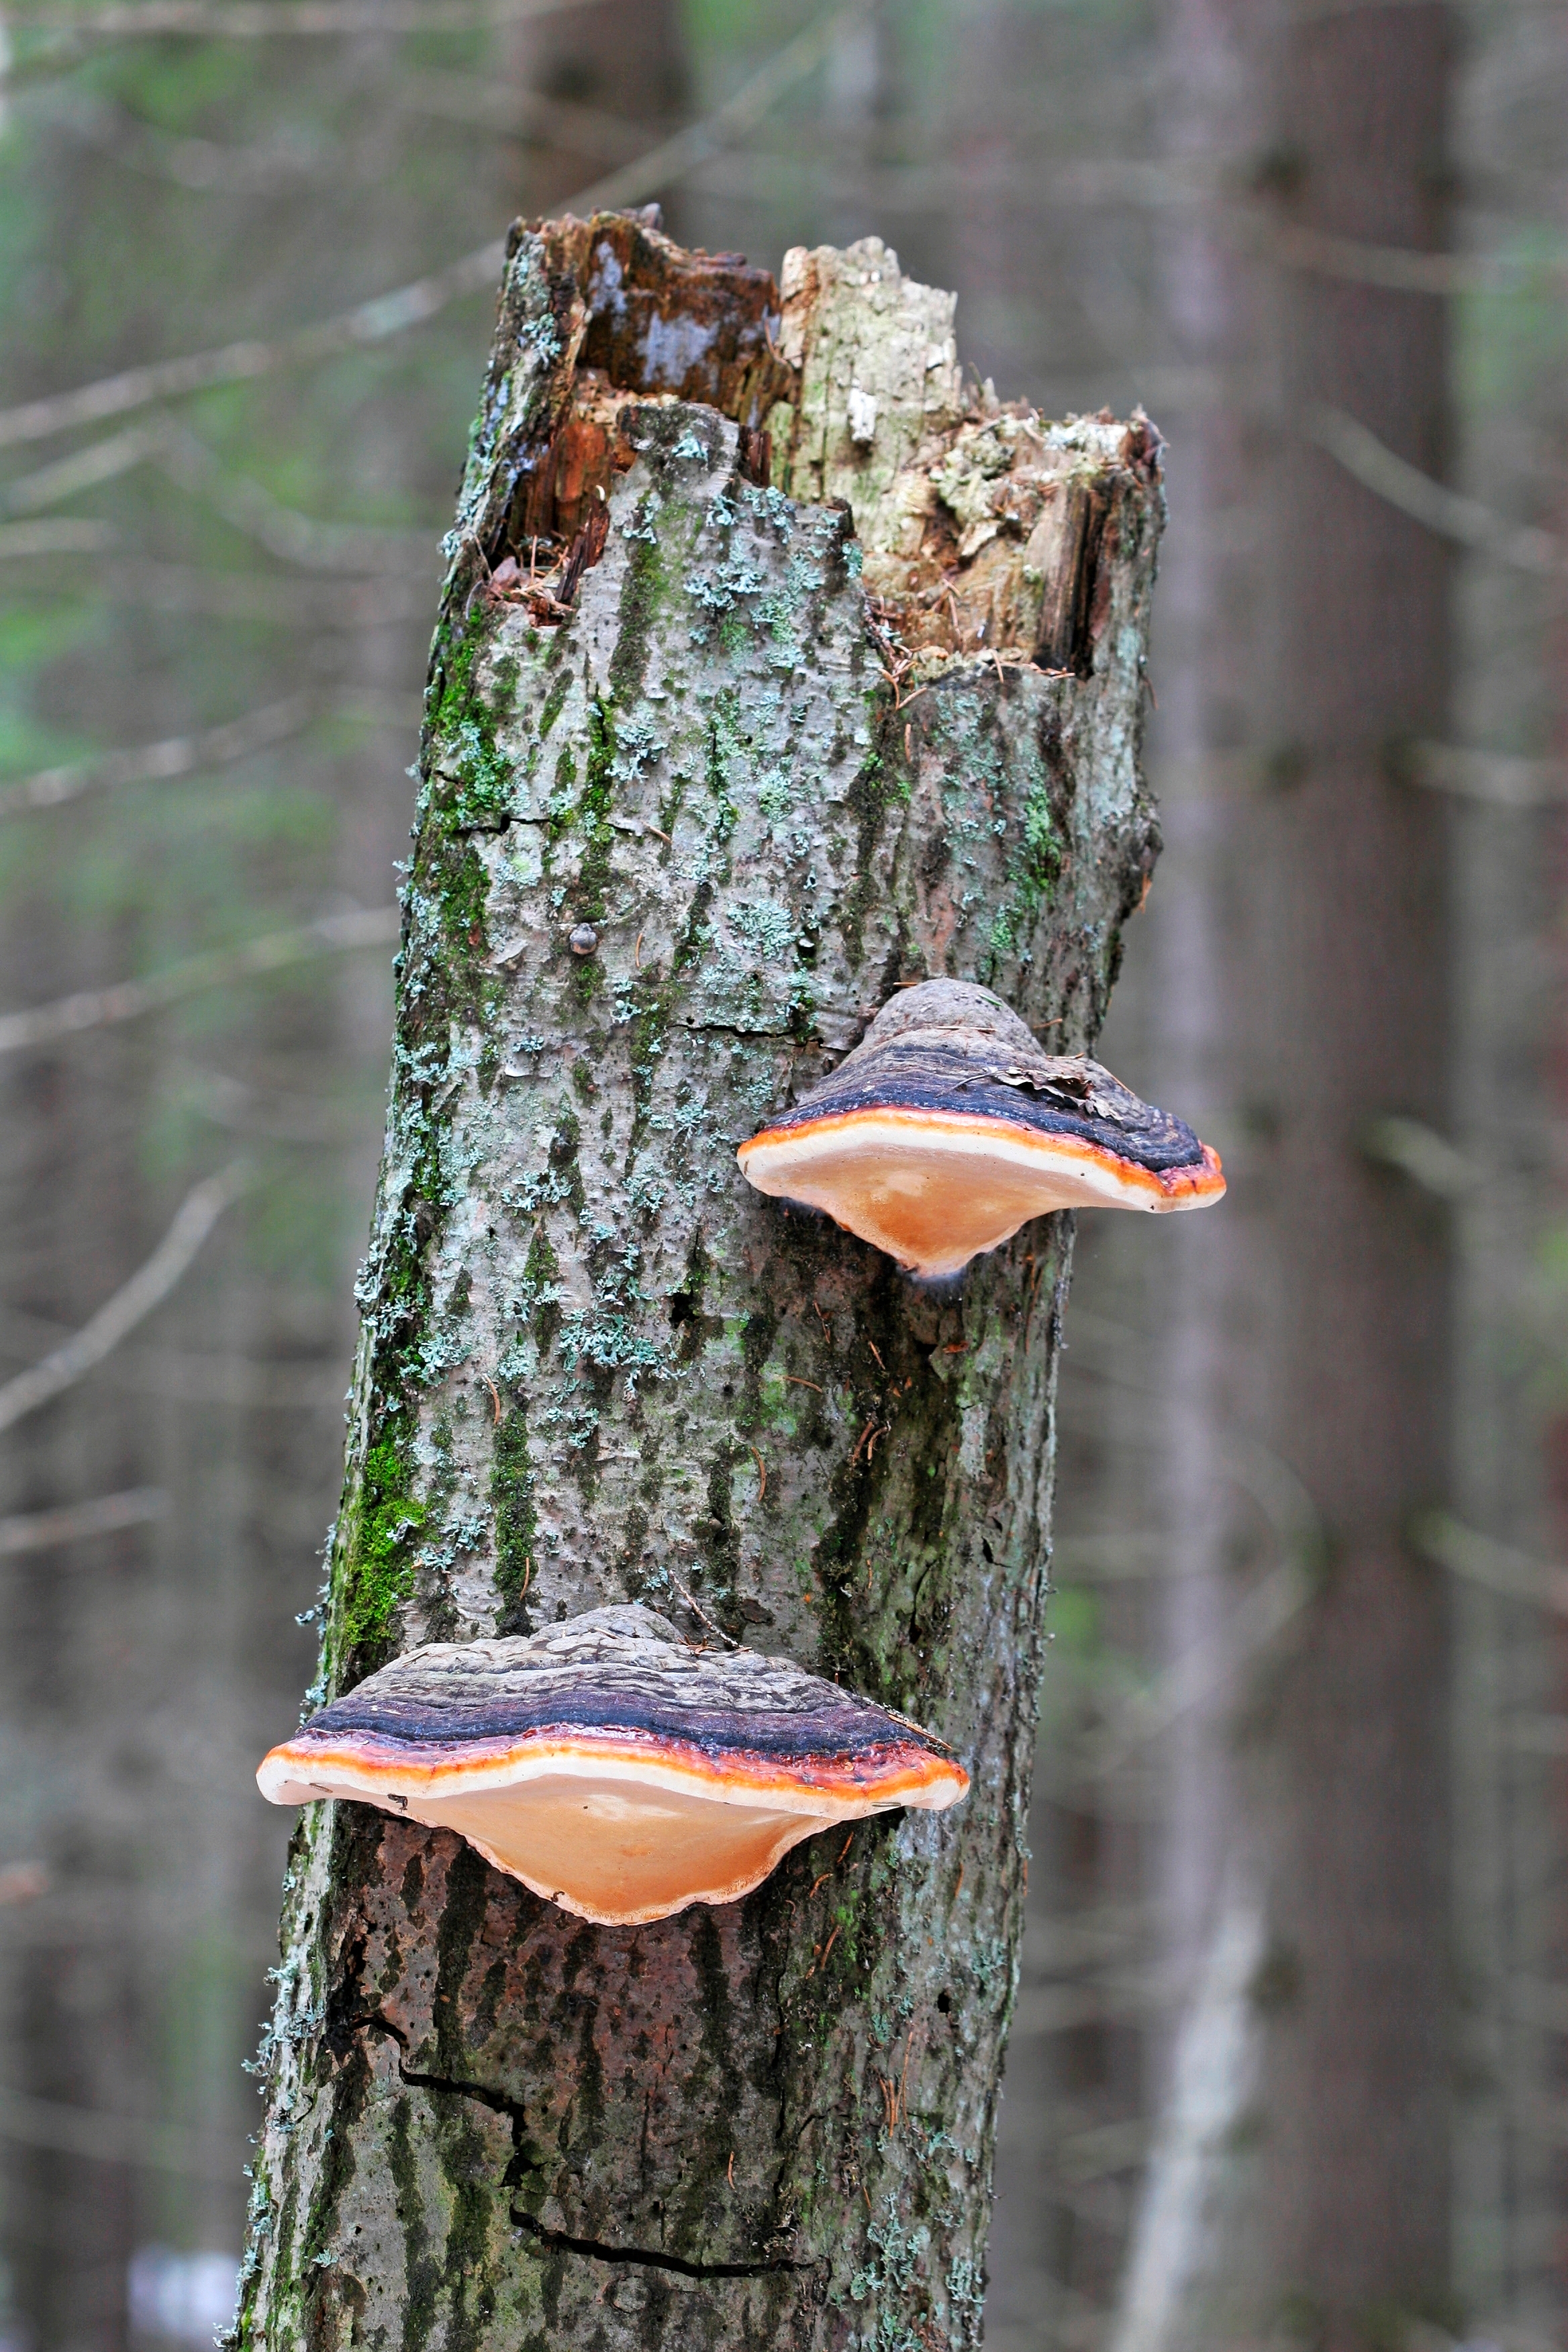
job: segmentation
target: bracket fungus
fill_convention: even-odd
[[[1090,1058],[1045,1055],[1022,1019],[984,987],[944,978],[903,990],[879,1012],[861,1042],[821,1085],[739,1149],[742,1172],[760,1191],[819,1209],[924,1280],[955,1275],[975,1255],[995,1249],[1036,1215],[1068,1208],[1104,1206],[1159,1212],[1195,1208],[1220,1199],[1226,1188],[1218,1157],[1179,1120],[1146,1104]]]
[[[825,1829],[903,1806],[942,1811],[965,1795],[969,1778],[948,1748],[914,1723],[782,1660],[739,1648],[724,1653],[695,1650],[653,1611],[635,1605],[603,1607],[527,1637],[425,1645],[407,1653],[324,1708],[266,1757],[257,1775],[263,1795],[279,1805],[343,1797],[460,1834],[495,1866],[574,1915],[602,1925],[638,1925],[701,1903],[726,1904],[755,1888],[794,1845]]]

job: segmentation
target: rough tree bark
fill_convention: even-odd
[[[994,2105],[1014,1979],[1048,1538],[1054,1366],[1071,1248],[1070,1220],[1042,1220],[937,1296],[837,1229],[749,1192],[734,1145],[829,1066],[900,982],[945,973],[992,984],[1055,1045],[1090,1043],[1156,843],[1138,771],[1147,613],[1161,506],[1154,436],[1100,417],[1054,427],[963,394],[947,297],[907,283],[879,243],[789,257],[782,306],[766,273],[670,247],[644,215],[517,230],[432,662],[385,1159],[374,1223],[319,1698],[418,1640],[519,1632],[629,1596],[800,1660],[917,1716],[955,1745],[974,1778],[966,1806],[808,1843],[745,1902],[623,1931],[591,1927],[532,1896],[455,1839],[342,1805],[303,1816],[292,1854],[237,2343],[256,2347],[953,2346],[977,2340]],[[565,619],[525,578],[534,532],[592,555],[604,487],[611,526]],[[522,592],[489,583],[521,547]]]

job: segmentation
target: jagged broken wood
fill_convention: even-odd
[[[1161,508],[1155,438],[1142,420],[1047,422],[963,386],[949,297],[909,283],[880,243],[787,257],[782,289],[733,257],[684,255],[643,215],[515,230],[432,661],[415,851],[405,893],[395,1071],[316,1703],[418,1643],[529,1633],[599,1605],[646,1601],[701,1642],[741,1638],[929,1724],[973,1777],[956,1813],[893,1815],[802,1844],[746,1899],[631,1927],[592,1927],[527,1891],[454,1836],[348,1802],[307,1811],[292,1852],[237,2342],[275,2352],[383,2344],[526,2347],[955,2346],[978,2340],[994,2107],[1019,1936],[1052,1469],[1052,1390],[1071,1220],[1043,1218],[968,1269],[961,1291],[920,1290],[865,1244],[745,1184],[735,1149],[834,1066],[900,984],[944,974],[994,988],[1055,1054],[1090,1045],[1156,844],[1138,771],[1148,606]]]

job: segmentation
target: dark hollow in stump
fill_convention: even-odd
[[[1153,432],[1101,416],[1052,424],[962,383],[949,296],[908,283],[880,242],[788,256],[782,286],[735,258],[681,253],[646,213],[517,228],[432,657],[384,1170],[374,1214],[319,1702],[416,1643],[531,1631],[602,1603],[644,1600],[704,1643],[729,1633],[914,1716],[958,1750],[974,1786],[951,1814],[895,1814],[802,1844],[744,1901],[628,1928],[589,1927],[492,1870],[458,1839],[347,1803],[306,1811],[292,1852],[237,2342],[271,2352],[345,2347],[940,2347],[978,2341],[995,2099],[1015,1979],[1048,1538],[1055,1358],[1072,1241],[1069,1218],[1042,1218],[937,1294],[827,1222],[760,1196],[739,1175],[735,1147],[834,1065],[900,983],[945,974],[994,987],[1056,1052],[1090,1046],[1157,839],[1138,770],[1148,608],[1162,505]]]

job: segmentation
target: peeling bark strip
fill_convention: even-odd
[[[1068,1219],[1042,1219],[939,1297],[837,1228],[752,1192],[734,1149],[833,1065],[899,983],[943,973],[992,985],[1060,1053],[1090,1045],[1156,841],[1137,772],[1146,620],[1161,505],[1152,435],[1101,418],[1058,425],[962,393],[948,297],[906,283],[879,243],[788,257],[782,302],[762,271],[676,250],[645,215],[516,230],[432,665],[385,1158],[372,1239],[319,1701],[417,1642],[531,1631],[601,1603],[645,1600],[707,1642],[717,1627],[912,1715],[954,1746],[974,1785],[954,1814],[892,1816],[804,1844],[745,1901],[626,1929],[588,1927],[497,1873],[452,1836],[348,1804],[306,1811],[293,1849],[238,2342],[267,2350],[946,2347],[977,2342],[996,2084],[1014,1984],[1048,1527],[1054,1361],[1071,1244]],[[568,554],[596,502],[610,525],[563,613]]]

